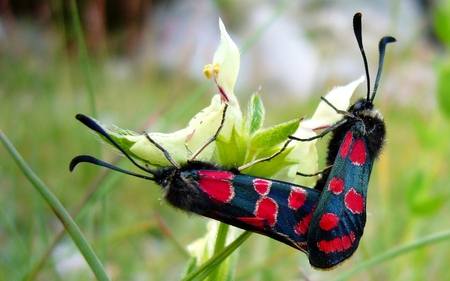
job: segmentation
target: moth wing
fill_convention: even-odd
[[[208,200],[215,202],[210,209],[201,214],[243,229],[259,233],[270,237],[300,250],[304,251],[306,242],[306,235],[312,214],[320,193],[316,190],[284,182],[238,174],[230,176],[230,172],[214,171],[210,173],[199,171],[201,176],[198,181],[200,189],[208,194]],[[222,176],[218,173],[227,173]]]
[[[344,141],[340,148],[318,203],[311,220],[310,227],[307,238],[307,243],[309,258],[311,265],[317,268],[324,269],[330,269],[339,264],[351,256],[357,248],[364,230],[366,219],[366,201],[368,184],[373,164],[373,159],[369,159],[366,143],[363,138],[352,138],[348,142]]]

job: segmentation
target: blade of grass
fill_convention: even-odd
[[[109,280],[109,279],[102,265],[83,235],[77,225],[72,219],[69,214],[55,196],[30,168],[3,132],[0,129],[0,139],[3,143],[8,151],[16,162],[22,171],[32,184],[42,196],[52,209],[70,235],[96,277],[99,281]]]
[[[95,193],[100,185],[108,174],[109,174],[110,170],[104,170],[94,181],[89,188],[84,197],[71,213],[71,216],[78,220],[82,216],[79,216],[84,206],[93,198]],[[27,277],[23,280],[29,281],[34,280],[36,275],[43,266],[58,243],[62,236],[66,233],[64,228],[60,230],[46,250],[38,260],[38,261],[33,267],[27,275]],[[115,161],[112,162],[115,163]]]
[[[93,85],[91,69],[88,56],[87,50],[86,43],[83,36],[83,32],[77,5],[76,0],[70,0],[70,11],[74,28],[79,54],[81,61],[81,65],[83,73],[85,77],[88,95],[89,97],[89,102],[91,110],[91,116],[97,119],[97,112],[95,104],[94,92]]]
[[[347,280],[351,277],[362,271],[372,267],[378,264],[389,260],[397,257],[401,255],[406,253],[428,245],[440,242],[450,239],[450,230],[446,230],[441,232],[430,235],[414,241],[412,243],[401,246],[385,252],[366,261],[359,264],[350,270],[330,280],[335,281]]]

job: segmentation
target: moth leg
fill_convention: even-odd
[[[270,156],[262,158],[255,160],[237,168],[239,172],[252,166],[258,163],[266,161],[269,161],[277,156],[283,152],[287,147],[292,140],[287,140],[281,149],[275,153]]]
[[[332,165],[330,165],[321,170],[315,173],[311,174],[307,174],[299,172],[296,173],[297,175],[305,177],[310,177],[317,176],[322,174],[327,170],[331,169],[332,167]]]
[[[205,148],[217,139],[217,137],[222,129],[224,125],[226,116],[226,112],[228,107],[228,104],[225,104],[220,125],[214,135],[212,136],[203,143],[192,155],[188,160],[188,162],[192,162]]]

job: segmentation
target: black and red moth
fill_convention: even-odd
[[[345,117],[316,137],[320,138],[329,132],[333,132],[329,142],[326,163],[333,168],[325,171],[315,187],[322,192],[312,216],[307,237],[307,245],[309,260],[312,266],[321,269],[330,269],[339,264],[351,256],[357,248],[363,233],[366,220],[366,200],[369,180],[373,165],[384,145],[386,130],[383,118],[379,111],[374,109],[373,102],[381,75],[386,45],[396,41],[393,37],[388,36],[381,39],[379,46],[379,67],[372,94],[370,94],[370,82],[367,61],[362,42],[361,13],[356,13],[353,19],[354,32],[363,58],[367,81],[367,97],[359,100],[349,108],[347,112],[338,111]]]
[[[172,165],[157,169],[150,169],[139,164],[120,147],[105,131],[96,121],[79,113],[76,118],[89,128],[101,135],[124,154],[132,163],[142,170],[150,174],[149,176],[127,171],[88,155],[81,155],[74,158],[70,164],[70,172],[81,162],[86,162],[109,168],[130,175],[153,181],[162,187],[164,200],[177,209],[211,218],[235,226],[242,229],[258,233],[275,239],[299,250],[306,252],[306,235],[313,210],[318,200],[320,191],[313,189],[280,181],[241,174],[239,168],[227,169],[214,163],[190,160],[184,165],[177,164],[166,150],[153,140],[146,134],[147,139],[162,151]],[[223,124],[226,110],[225,106],[222,123],[215,135],[201,146],[200,150],[212,142],[219,133]],[[269,160],[279,154],[281,151],[263,160]],[[199,151],[192,155],[198,155]]]

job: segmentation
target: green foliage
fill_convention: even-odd
[[[245,127],[248,131],[248,135],[252,135],[258,130],[259,130],[263,127],[264,123],[265,111],[262,100],[261,101],[260,95],[256,94],[253,94],[249,102],[247,109],[247,114],[245,120]]]
[[[295,133],[300,123],[300,119],[295,119],[284,123],[273,126],[266,129],[262,129],[256,132],[251,138],[249,146],[250,150],[261,151],[272,148],[272,147],[280,144],[286,141],[287,137]]]
[[[216,141],[217,151],[219,163],[223,163],[227,166],[238,167],[244,163],[248,144],[247,143],[247,138],[238,133],[234,127],[230,139],[227,141],[223,139],[220,134]],[[232,153],[230,153],[230,148],[232,148]]]
[[[243,135],[233,129],[230,139],[227,140],[219,135],[216,141],[217,150],[219,162],[225,166],[238,167],[258,159],[268,157],[280,151],[282,147],[288,140],[288,136],[293,135],[299,126],[300,120],[296,119],[267,128],[263,127],[265,111],[263,103],[259,95],[255,94],[250,99],[244,121]],[[275,159],[255,164],[242,172],[256,176],[271,177],[287,167],[295,163],[289,162],[285,157],[291,152],[292,148],[287,148],[279,155]]]

